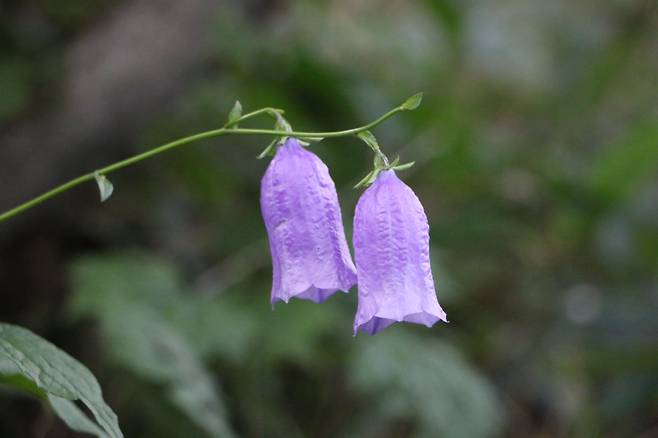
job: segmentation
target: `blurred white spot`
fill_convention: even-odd
[[[566,292],[564,302],[566,316],[572,322],[576,324],[582,325],[590,323],[598,317],[601,311],[601,294],[599,289],[593,285],[585,284],[579,284],[572,287]]]

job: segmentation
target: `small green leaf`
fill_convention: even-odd
[[[399,171],[406,170],[412,167],[412,166],[416,163],[412,161],[413,162],[404,163],[400,165],[395,165],[391,167],[394,170]]]
[[[423,96],[423,92],[418,92],[420,93],[415,94],[407,99],[400,107],[401,109],[406,110],[413,110],[417,108],[418,108],[422,101]]]
[[[267,156],[274,156],[275,154],[276,148],[279,142],[280,142],[280,138],[275,138],[257,157],[257,159],[262,159],[266,157]]]
[[[237,123],[236,123],[240,118],[242,115],[242,108],[241,103],[237,99],[236,101],[228,116],[228,125],[232,126],[237,127]]]
[[[98,186],[100,197],[101,202],[105,202],[112,195],[114,188],[111,182],[102,174],[96,173],[94,177]]]
[[[94,416],[100,427],[112,438],[122,438],[123,436],[118,424],[117,416],[103,400],[101,388],[94,376],[86,367],[63,351],[39,336],[24,328],[10,324],[0,323],[0,356],[12,361],[20,373],[31,380],[42,390],[50,394],[70,400],[79,400],[86,405]]]

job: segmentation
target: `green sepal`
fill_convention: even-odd
[[[266,157],[267,156],[274,156],[276,152],[276,148],[278,145],[282,140],[281,138],[277,137],[257,156],[257,159],[262,159]]]
[[[367,183],[370,178],[375,171],[373,170],[366,174],[365,177],[360,180],[357,184],[352,187],[355,189],[357,189],[366,186]]]
[[[376,169],[384,169],[388,166],[386,166],[386,162],[384,160],[383,154],[379,153],[375,153],[373,160],[373,168]]]
[[[320,142],[325,139],[323,138],[325,137],[297,137],[298,142],[302,145],[306,147],[310,145],[312,143]]]
[[[415,163],[413,160],[412,162],[404,163],[400,165],[394,165],[390,168],[393,170],[399,171],[404,170],[406,170],[412,167]]]
[[[361,180],[352,188],[356,189],[369,186],[374,182],[381,171],[383,169],[376,168],[371,171]]]

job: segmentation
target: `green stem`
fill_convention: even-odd
[[[227,123],[223,128],[207,131],[170,142],[134,156],[78,177],[40,195],[12,209],[0,214],[0,222],[5,221],[45,201],[88,181],[93,181],[97,175],[106,175],[113,172],[169,150],[190,143],[227,134],[232,135],[269,135],[314,138],[327,138],[348,136],[357,134],[363,131],[371,129],[399,112],[407,110],[401,106],[393,109],[371,122],[363,126],[342,131],[324,132],[307,132],[295,131],[289,132],[277,130],[241,128],[231,128],[237,124],[245,120],[261,114],[271,114],[284,111],[273,108],[264,108],[245,114],[232,123]]]
[[[396,107],[373,121],[363,126],[347,130],[326,132],[310,132],[296,131],[286,132],[275,130],[242,128],[226,129],[224,133],[228,134],[279,135],[307,138],[331,138],[348,136],[357,134],[370,129],[378,125],[399,112],[405,111],[405,109],[401,107]]]
[[[265,114],[274,115],[277,113],[281,114],[284,113],[284,110],[276,108],[269,107],[265,107],[243,115],[235,121],[231,122],[227,122],[222,128],[228,128],[237,124],[245,120],[261,114]]]

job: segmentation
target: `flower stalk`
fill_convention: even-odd
[[[24,212],[85,182],[94,181],[111,173],[178,147],[195,142],[224,135],[271,135],[279,137],[293,137],[311,139],[334,138],[339,137],[354,136],[373,128],[400,112],[416,109],[423,95],[419,92],[400,105],[392,109],[368,124],[355,128],[340,131],[318,132],[292,131],[273,129],[238,128],[239,123],[256,116],[265,114],[280,118],[283,110],[269,107],[263,108],[241,115],[241,105],[237,104],[232,111],[228,122],[221,128],[202,132],[167,143],[131,157],[93,171],[75,178],[5,212],[0,215],[0,222],[3,222]]]

